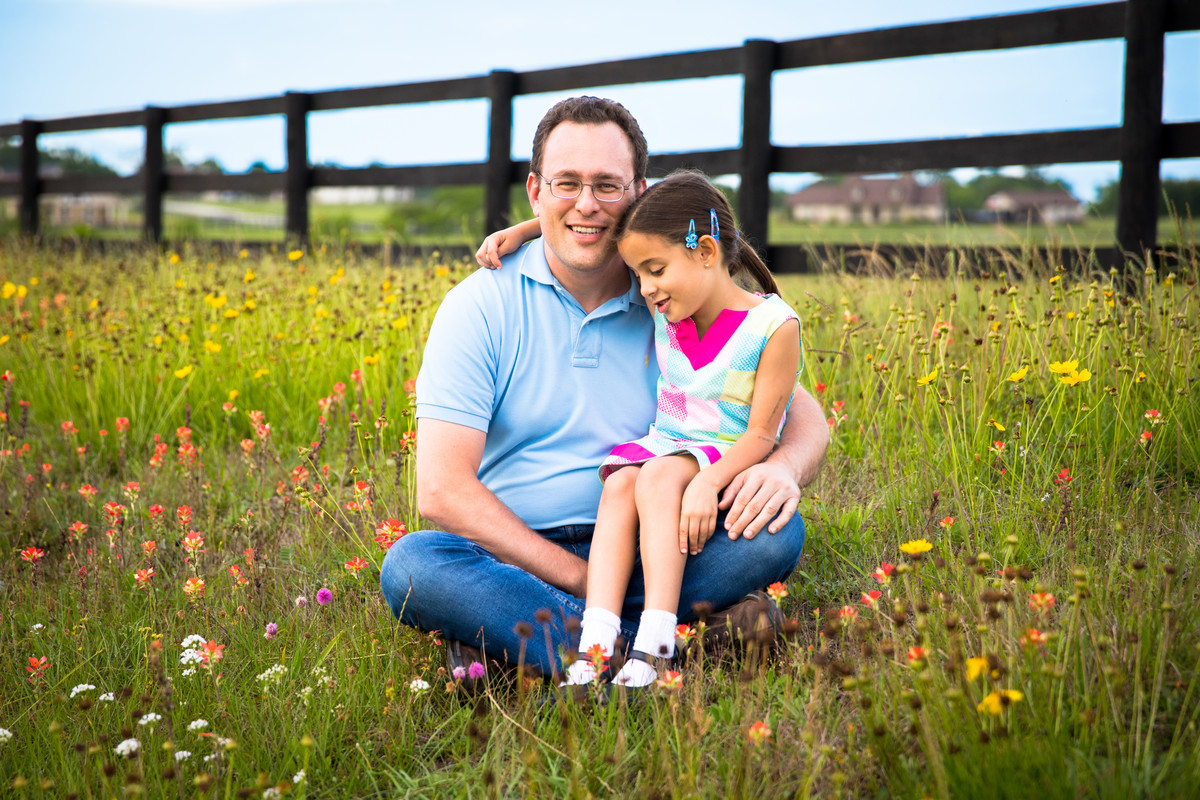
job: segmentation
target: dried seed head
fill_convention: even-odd
[[[535,613],[535,620],[540,624],[544,625],[548,623],[552,620],[552,615],[548,608],[540,608]]]

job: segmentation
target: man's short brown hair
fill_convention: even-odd
[[[622,130],[630,141],[633,153],[634,181],[639,182],[645,178],[648,167],[648,151],[644,135],[636,120],[624,106],[612,100],[590,96],[578,96],[561,101],[553,106],[541,120],[535,133],[529,171],[540,174],[546,141],[555,127],[564,122],[597,125],[612,122]]]

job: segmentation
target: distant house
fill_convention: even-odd
[[[1065,189],[1050,189],[1046,190],[1017,190],[996,192],[986,199],[984,205],[989,217],[1001,222],[1036,222],[1046,224],[1073,223],[1082,221],[1085,216],[1084,206]]]
[[[415,196],[415,190],[411,187],[377,186],[353,186],[347,187],[329,186],[316,188],[311,191],[312,201],[317,204],[332,205],[374,205],[382,203],[394,203],[411,202]]]
[[[894,178],[869,178],[861,176],[849,176],[839,183],[822,181],[807,187],[786,198],[794,220],[817,223],[842,223],[859,222],[870,224],[917,221],[942,222],[946,215],[945,188],[940,184],[919,184],[911,174]]]
[[[53,226],[87,225],[93,227],[107,227],[124,223],[128,221],[127,205],[120,195],[112,193],[83,193],[81,194],[57,194],[44,196],[41,201],[41,212],[46,223]]]

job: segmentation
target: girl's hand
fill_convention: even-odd
[[[698,555],[715,532],[718,509],[718,489],[709,482],[698,476],[689,483],[682,496],[679,533],[680,552],[692,555]]]
[[[502,257],[516,251],[522,244],[540,235],[540,222],[536,219],[532,219],[491,234],[483,242],[475,255],[476,259],[480,266],[489,269],[500,269]]]

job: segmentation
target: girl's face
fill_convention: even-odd
[[[675,323],[694,315],[703,308],[711,293],[711,281],[715,265],[705,266],[703,253],[709,248],[703,246],[691,251],[681,243],[672,243],[660,236],[640,233],[629,233],[618,243],[618,249],[626,264],[635,271],[639,279],[641,293],[648,305],[666,317],[668,321]]]

